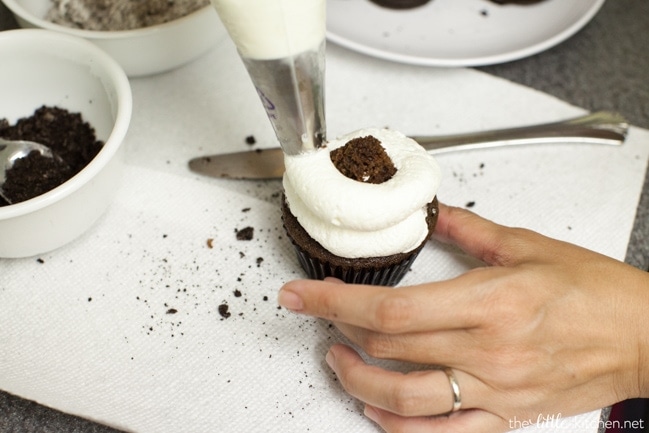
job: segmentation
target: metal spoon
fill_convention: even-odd
[[[66,164],[58,155],[54,154],[50,148],[42,144],[31,141],[21,140],[11,140],[0,138],[0,195],[7,203],[12,204],[12,200],[5,195],[3,188],[6,178],[6,172],[12,168],[16,160],[26,157],[32,152],[37,152],[44,157],[53,158],[62,164]]]

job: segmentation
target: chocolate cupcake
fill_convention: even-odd
[[[542,0],[488,0],[499,5],[510,4],[529,5],[541,2]]]
[[[327,143],[326,147],[313,152],[286,158],[286,172],[284,178],[284,198],[282,206],[282,218],[285,229],[295,248],[300,263],[310,278],[319,279],[332,276],[349,283],[395,286],[409,269],[434,230],[438,213],[436,194],[440,179],[440,172],[436,162],[420,145],[398,132],[385,129],[365,129]]]
[[[370,0],[371,2],[383,7],[387,8],[396,9],[408,9],[418,7],[423,5],[429,2],[431,0]]]

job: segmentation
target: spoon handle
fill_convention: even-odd
[[[605,144],[612,145],[621,145],[625,140],[629,126],[625,119],[619,114],[605,111],[601,111],[587,115],[559,122],[496,130],[453,135],[437,136],[412,136],[412,138],[428,150],[435,154],[463,150],[513,145],[560,142]]]

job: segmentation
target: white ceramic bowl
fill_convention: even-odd
[[[70,28],[47,21],[44,17],[52,4],[51,0],[1,0],[11,10],[20,26],[26,28],[40,28],[81,37],[94,43],[116,59],[130,77],[144,76],[171,70],[199,57],[227,36],[227,32],[219,19],[215,9],[210,5],[179,19],[162,24],[138,29],[123,31],[94,31]]]
[[[34,256],[57,248],[75,239],[91,227],[106,210],[114,197],[121,177],[123,165],[122,144],[130,122],[132,110],[132,95],[128,79],[122,68],[107,54],[86,40],[45,30],[21,29],[0,32],[0,96],[0,118],[6,118],[12,125],[20,118],[29,117],[42,105],[54,106],[80,113],[85,121],[94,127],[97,138],[105,143],[98,155],[74,177],[51,191],[26,201],[0,208],[0,258],[10,258]]]

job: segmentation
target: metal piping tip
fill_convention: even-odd
[[[320,46],[315,50],[284,58],[267,60],[253,59],[242,57],[244,63],[273,127],[282,149],[288,155],[295,155],[321,147],[326,140],[326,129],[324,101],[325,42],[324,39]]]

